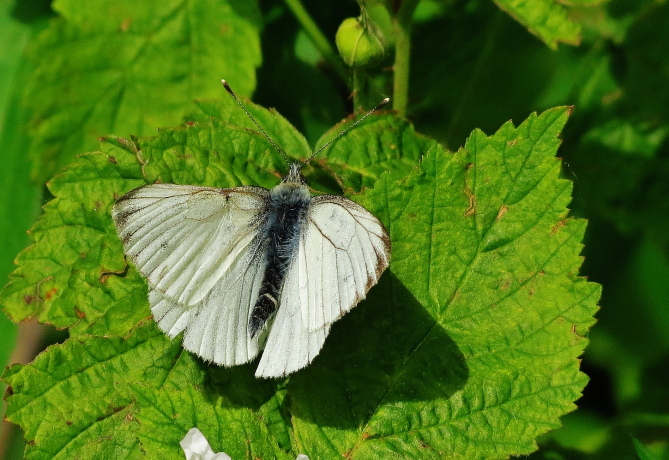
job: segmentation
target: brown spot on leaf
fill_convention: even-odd
[[[476,197],[473,192],[470,188],[468,184],[468,172],[472,169],[474,165],[470,163],[466,165],[465,177],[464,194],[466,195],[469,201],[468,208],[464,211],[464,216],[468,216],[476,214]]]
[[[48,300],[50,300],[58,291],[59,290],[55,287],[53,287],[45,293],[44,298]]]
[[[505,205],[502,205],[498,211],[497,220],[501,220],[503,216],[507,213],[508,209],[509,208]]]
[[[513,139],[509,141],[508,140],[507,144],[509,147],[513,147],[517,142],[518,141],[517,139]]]
[[[36,296],[32,295],[25,295],[24,297],[24,301],[26,305],[30,305],[31,304],[36,300]]]
[[[458,289],[452,296],[449,302],[450,303],[454,302],[460,295],[460,291]]]
[[[86,314],[77,308],[76,307],[74,308],[76,316],[80,319],[82,319],[86,317]]]
[[[119,27],[119,30],[122,32],[127,32],[132,22],[132,19],[130,18],[125,18],[121,23]]]
[[[468,207],[465,211],[464,216],[468,216],[473,215],[476,213],[476,196],[472,194],[470,190],[467,188],[465,192],[467,195],[468,193],[469,203]]]
[[[567,224],[566,223],[565,219],[563,219],[558,222],[558,223],[554,225],[551,231],[551,234],[554,234]]]
[[[125,277],[127,274],[129,269],[129,265],[127,264],[126,263],[123,271],[109,271],[102,268],[100,276],[98,280],[101,284],[105,284],[107,280],[110,276],[114,276]]]
[[[113,164],[117,164],[118,161],[117,160],[114,156],[108,156],[108,161]]]

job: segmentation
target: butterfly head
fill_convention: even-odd
[[[306,178],[301,174],[301,170],[304,164],[300,163],[290,163],[289,167],[289,171],[287,175],[282,178],[282,183],[285,183],[298,185],[302,185],[306,186],[307,184]]]

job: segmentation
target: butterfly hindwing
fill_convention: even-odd
[[[279,308],[273,321],[263,353],[255,373],[256,377],[282,377],[298,370],[309,364],[320,351],[329,332],[329,325],[315,330],[310,330],[302,319],[302,307],[299,292],[299,282],[298,271],[294,269],[289,269],[282,290]]]
[[[225,365],[245,363],[254,358],[262,347],[261,336],[254,336],[250,333],[249,322],[251,311],[257,300],[266,266],[263,249],[258,245],[245,259],[240,259],[231,269],[216,287],[208,301],[208,307],[204,308],[194,323],[195,327],[189,327],[184,337],[184,347],[204,358]]]

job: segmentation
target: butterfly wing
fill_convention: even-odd
[[[320,351],[331,324],[356,305],[376,282],[389,263],[390,255],[390,242],[384,227],[373,215],[360,205],[343,197],[326,195],[312,198],[305,227],[302,231],[297,249],[288,271],[280,297],[280,304],[255,376],[280,377],[295,371],[309,364]]]
[[[173,338],[185,329],[183,344],[184,348],[209,361],[228,366],[246,363],[256,356],[260,349],[261,337],[250,337],[248,323],[251,310],[258,296],[265,267],[264,250],[260,245],[256,245],[243,256],[236,260],[205,299],[195,306],[184,306],[166,297],[158,290],[150,290],[149,299],[154,316],[160,328],[169,336]]]
[[[258,340],[250,337],[247,326],[250,311],[257,297],[265,267],[263,241],[258,237],[259,229],[266,206],[268,191],[259,187],[241,187],[233,189],[224,189],[166,184],[155,184],[136,189],[119,199],[112,209],[112,216],[128,256],[149,283],[149,300],[155,317],[162,330],[172,338],[185,329],[184,347],[206,359],[225,365],[241,364],[253,358],[258,352]]]
[[[315,330],[335,321],[362,300],[370,288],[377,283],[380,276],[387,267],[390,259],[390,241],[385,229],[379,220],[362,206],[341,196],[325,195],[313,198],[308,215],[308,224],[301,238],[296,267],[298,271],[303,320],[310,330]]]
[[[151,287],[182,305],[193,305],[203,300],[233,263],[246,252],[258,232],[259,217],[264,210],[268,190],[258,187],[241,187],[233,189],[225,189],[167,184],[156,184],[138,188],[120,198],[112,209],[112,215],[126,252],[137,268],[147,279]]]
[[[299,293],[299,279],[295,271],[288,274],[283,287],[278,311],[270,329],[269,336],[254,376],[269,378],[283,377],[304,367],[314,359],[322,347],[329,330],[329,325],[311,331],[302,320],[302,312],[301,299]]]

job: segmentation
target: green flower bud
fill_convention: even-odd
[[[378,31],[373,31],[371,27],[367,27],[357,18],[347,18],[340,25],[336,34],[335,41],[340,55],[345,63],[351,67],[368,67],[379,63],[385,55],[385,49],[383,37]]]

